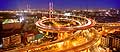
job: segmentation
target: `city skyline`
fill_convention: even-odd
[[[75,1],[71,0],[52,0],[53,2],[54,4],[54,8],[57,9],[84,9],[88,8],[89,9],[100,8],[104,9],[109,8],[120,8],[119,3],[120,1],[118,0],[73,0]],[[48,9],[48,4],[51,0],[5,0],[1,0],[0,5],[0,10],[5,10],[14,9],[12,10],[17,9],[26,9],[27,8],[27,4],[30,5],[31,10],[32,9],[44,9],[42,8]]]

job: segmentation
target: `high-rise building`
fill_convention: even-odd
[[[109,36],[102,37],[101,42],[101,44],[100,45],[105,48],[108,47],[113,50],[117,49],[115,50],[120,51],[119,48],[120,50],[120,32],[116,32],[118,31],[115,32],[110,34],[107,35]]]

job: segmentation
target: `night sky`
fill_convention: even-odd
[[[82,9],[89,8],[89,9],[100,8],[106,9],[107,8],[120,8],[120,0],[53,0],[54,4],[54,8],[59,9],[71,9],[69,8],[73,9],[77,9],[82,8]],[[26,0],[0,0],[0,10],[5,10],[14,9],[12,10],[17,9],[26,9],[27,7],[26,8],[27,4],[28,2],[30,6],[30,8],[35,9],[42,9],[43,8],[48,9],[48,4],[50,0],[29,0],[29,2]]]

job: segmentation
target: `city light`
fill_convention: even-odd
[[[95,1],[83,0],[79,0],[73,1],[67,0],[61,1],[63,0],[26,0],[22,1],[16,0],[12,1],[3,1],[1,0],[0,5],[1,5],[0,8],[0,52],[120,52],[120,12],[119,1],[115,0],[107,1],[99,0]]]
[[[64,16],[71,16],[71,13],[65,13]]]
[[[20,16],[20,21],[21,23],[24,19],[23,15],[21,18]]]

